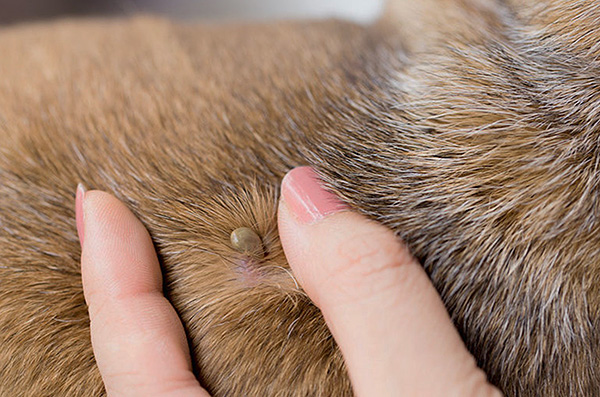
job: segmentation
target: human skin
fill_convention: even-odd
[[[297,280],[323,315],[343,354],[356,396],[418,395],[423,396],[494,396],[502,394],[487,382],[484,372],[480,370],[455,329],[438,294],[420,265],[390,230],[351,211],[332,194],[322,189],[312,169],[300,166],[287,174],[283,181],[278,216],[279,232],[286,256]],[[89,309],[93,350],[108,394],[114,396],[144,395],[149,396],[208,396],[193,374],[185,333],[174,309],[162,293],[162,278],[158,260],[148,232],[127,207],[113,196],[99,191],[86,191],[78,186],[76,203],[77,223],[82,249],[82,270],[84,293]]]

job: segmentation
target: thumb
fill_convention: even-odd
[[[330,329],[343,354],[357,396],[390,396],[395,395],[448,396],[501,395],[486,380],[485,374],[477,367],[474,359],[465,347],[440,298],[421,266],[390,230],[355,213],[350,212],[335,196],[321,188],[312,169],[304,167],[292,170],[283,180],[279,215],[279,232],[287,258],[297,279],[309,296],[321,310]]]

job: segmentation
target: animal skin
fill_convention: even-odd
[[[368,27],[339,21],[292,22],[240,25],[200,25],[147,17],[119,20],[71,20],[6,27],[0,30],[0,396],[105,396],[90,344],[89,321],[82,291],[74,208],[76,183],[110,192],[125,202],[149,229],[163,266],[166,292],[184,322],[198,379],[215,396],[348,396],[352,394],[342,357],[320,314],[292,278],[276,232],[276,206],[281,177],[294,166],[313,165],[328,186],[356,210],[392,228],[406,242],[429,274],[466,344],[493,383],[509,396],[600,396],[600,130],[600,8],[595,0],[398,0],[391,3],[380,21]],[[230,244],[230,233],[240,227],[250,227],[262,238],[266,256],[261,259],[240,254]]]

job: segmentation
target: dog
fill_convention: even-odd
[[[347,396],[353,395],[341,354],[318,311],[294,281],[277,236],[276,213],[280,181],[287,171],[298,165],[313,165],[326,185],[355,210],[393,229],[421,262],[439,292],[464,341],[492,382],[508,396],[600,395],[600,237],[600,8],[591,0],[393,0],[378,22],[365,26],[337,20],[213,25],[176,22],[149,16],[121,19],[64,20],[7,27],[0,31],[0,396],[102,396],[106,394],[91,349],[87,310],[83,299],[73,197],[78,183],[112,193],[126,203],[148,228],[160,257],[166,293],[184,322],[198,379],[213,396]],[[250,227],[261,239],[265,254],[259,259],[237,252],[229,240],[232,230]]]

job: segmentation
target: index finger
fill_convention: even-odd
[[[201,388],[191,369],[189,350],[182,324],[174,309],[162,293],[162,277],[157,257],[148,233],[142,224],[124,204],[109,194],[97,191],[84,192],[78,188],[77,201],[79,233],[82,238],[82,272],[84,292],[89,309],[92,344],[97,363],[109,395],[126,396],[208,396],[207,392]]]

